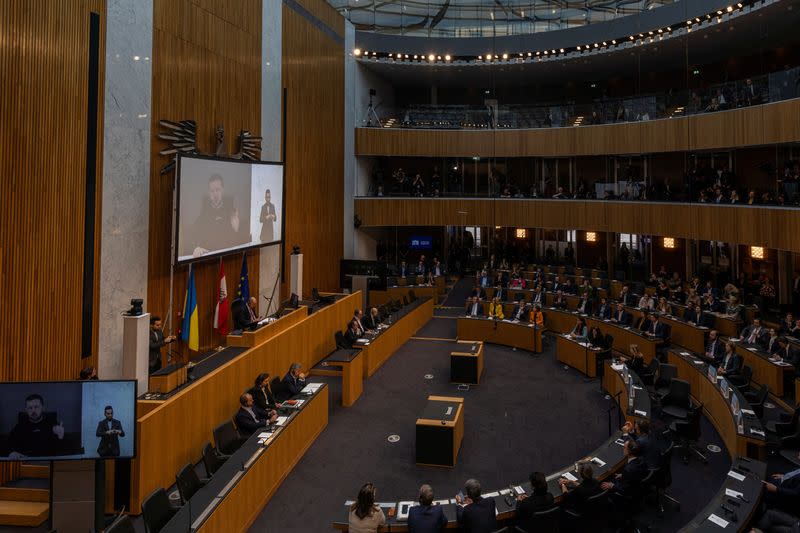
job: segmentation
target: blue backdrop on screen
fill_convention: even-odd
[[[409,241],[409,245],[412,250],[428,250],[433,248],[432,240],[432,236],[412,236]]]
[[[118,437],[120,452],[119,457],[130,457],[134,454],[135,405],[130,400],[134,395],[134,382],[96,382],[83,382],[82,423],[82,433],[86,457],[98,457],[98,446],[101,440],[96,435],[99,422],[104,419],[104,408],[110,405],[113,409],[113,419],[118,420],[125,435]]]

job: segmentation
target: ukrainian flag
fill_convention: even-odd
[[[197,301],[193,269],[190,265],[189,278],[187,288],[183,317],[182,336],[182,340],[186,343],[190,350],[199,351],[199,312],[197,306]]]

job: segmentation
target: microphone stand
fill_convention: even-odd
[[[614,409],[619,409],[618,401],[619,395],[620,397],[622,391],[620,391],[613,397],[614,401],[610,407],[606,410],[607,418],[609,438],[613,434],[612,427],[611,418],[611,414]],[[618,425],[621,426],[621,424]]]

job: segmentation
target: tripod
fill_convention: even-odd
[[[373,102],[373,96],[371,93],[370,96],[366,114],[366,127],[373,127],[373,117],[378,127],[382,127],[381,121],[374,107]]]

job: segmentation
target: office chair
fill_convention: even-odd
[[[347,349],[352,348],[352,343],[350,343],[341,331],[336,331],[334,335],[335,339],[335,344],[337,349]]]
[[[164,526],[178,511],[170,505],[169,498],[166,492],[163,488],[158,488],[149,495],[142,503],[142,514],[146,533],[159,533]]]
[[[659,375],[659,371],[661,364],[658,358],[653,358],[647,367],[643,369],[639,376],[645,385],[652,386],[654,383],[657,375]]]
[[[752,369],[749,365],[744,365],[739,372],[734,373],[727,376],[728,382],[733,386],[744,392],[749,388],[753,373]]]
[[[656,492],[657,505],[660,513],[664,513],[664,499],[669,500],[679,508],[681,502],[667,494],[666,491],[671,485],[672,481],[671,467],[672,453],[675,444],[671,443],[665,450],[661,451],[660,463],[653,481]]]
[[[197,474],[192,463],[188,463],[176,474],[176,485],[183,504],[189,501],[194,494],[208,482],[208,479],[201,480]]]
[[[693,453],[705,463],[708,462],[707,458],[696,445],[699,441],[701,434],[701,423],[702,404],[691,409],[688,414],[686,420],[675,420],[670,425],[670,430],[676,438],[679,444],[675,444],[673,449],[679,449],[683,450],[682,458],[685,464],[688,464],[690,455]]]
[[[228,455],[233,453],[247,440],[240,436],[234,425],[232,420],[227,420],[216,427],[213,431],[213,435],[217,450],[223,454]]]
[[[133,522],[129,515],[122,514],[108,527],[105,529],[105,533],[136,533],[135,526],[134,528]]]
[[[789,435],[797,427],[798,421],[800,418],[800,407],[796,407],[791,417],[781,413],[780,415],[780,419],[766,422],[765,427],[766,431],[781,436]],[[746,393],[744,397],[748,397]]]
[[[670,386],[671,380],[677,378],[677,366],[670,364],[660,364],[658,376],[654,384],[654,399],[660,400],[668,394]]]
[[[762,384],[756,393],[746,393],[745,397],[753,410],[759,418],[763,417],[764,404],[769,394],[769,388],[767,384]]]
[[[403,306],[407,306],[409,304],[408,297],[404,295],[402,298]]]
[[[412,303],[417,300],[417,298],[415,293],[412,289],[408,291],[409,301],[412,302]]]
[[[687,419],[691,405],[690,397],[691,387],[689,382],[675,378],[670,381],[670,385],[668,393],[664,396],[661,402],[661,408],[662,414],[675,418],[683,420]]]
[[[216,471],[222,466],[229,457],[228,455],[223,455],[219,454],[210,442],[206,442],[202,448],[202,453],[203,463],[205,467],[208,478],[211,478]]]
[[[515,526],[514,532],[519,533],[559,533],[560,529],[561,509],[558,505],[546,510],[533,513],[530,519],[521,524]]]
[[[605,490],[586,499],[583,512],[580,513],[571,509],[564,509],[563,516],[562,527],[563,531],[579,533],[589,531],[604,531],[609,522],[609,491]]]
[[[335,299],[333,296],[322,296],[316,287],[314,287],[311,292],[313,301],[318,303],[325,304],[333,303]]]

